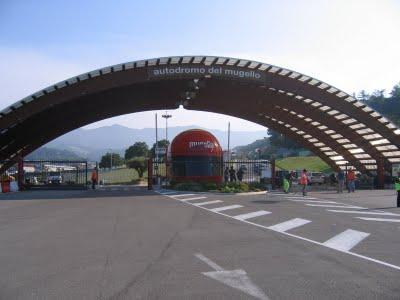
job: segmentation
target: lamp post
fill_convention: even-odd
[[[162,115],[162,117],[166,119],[166,139],[167,143],[169,143],[168,140],[168,119],[172,117],[172,115],[168,114],[167,110],[165,113],[165,114]]]

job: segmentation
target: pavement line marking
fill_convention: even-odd
[[[333,204],[338,203],[333,201],[319,200],[302,200],[292,199],[288,199],[289,201],[298,202],[303,202],[316,203],[320,203]]]
[[[362,211],[356,210],[358,211],[339,210],[329,210],[329,209],[326,211],[341,213],[345,213],[360,214],[375,215],[379,215],[396,216],[400,216],[400,214],[393,213],[389,212],[385,212],[367,211]]]
[[[177,194],[177,192],[173,191],[169,191],[167,192],[158,192],[163,195]]]
[[[287,196],[284,198],[291,199],[303,199],[314,200],[319,198],[311,197],[295,196]]]
[[[322,243],[317,241],[312,240],[301,236],[286,232],[278,232],[281,234],[297,239],[308,242],[312,244],[325,247],[352,256],[368,261],[384,266],[400,271],[400,266],[398,265],[391,264],[387,262],[353,252],[339,249],[335,249],[328,247]],[[236,219],[232,216],[219,212],[213,212],[216,214],[242,222],[266,230],[270,230],[275,231],[266,226],[246,220],[240,220]],[[205,207],[199,206],[195,206],[201,209],[208,211],[211,211]],[[194,204],[188,202],[183,202],[192,205]],[[166,196],[172,199],[175,199],[170,196]]]
[[[263,210],[259,210],[261,211],[257,211],[245,214],[237,215],[232,218],[234,218],[240,220],[246,220],[248,219],[257,217],[265,215],[272,213],[271,212]]]
[[[197,194],[178,194],[176,195],[170,196],[174,198],[179,197],[193,196]]]
[[[212,201],[203,202],[197,203],[191,203],[196,206],[206,205],[211,204],[224,202],[220,200],[214,200]]]
[[[333,237],[327,241],[323,243],[326,246],[334,249],[338,249],[346,251],[349,251],[355,246],[370,235],[370,233],[363,232],[350,229],[348,229]]]
[[[240,269],[232,270],[226,270],[221,267],[200,253],[195,254],[195,256],[202,261],[215,270],[216,271],[204,272],[201,273],[206,276],[222,283],[228,286],[239,290],[258,299],[263,300],[270,300],[261,289],[252,282],[250,278],[247,274],[245,270]]]
[[[210,211],[217,212],[233,209],[238,208],[244,207],[241,205],[231,205],[229,206],[225,206],[212,209],[209,209]]]
[[[284,232],[301,226],[311,222],[310,220],[303,219],[299,218],[295,218],[290,220],[271,226],[267,227],[272,230],[280,232]]]
[[[224,269],[220,266],[209,259],[200,253],[196,253],[195,256],[216,271],[224,271]]]
[[[320,204],[306,204],[307,206],[320,207],[325,207],[340,208],[357,209],[368,209],[366,208],[357,206],[353,206],[337,205],[332,205],[326,204],[328,205]]]
[[[195,200],[204,199],[208,197],[202,196],[198,197],[196,197],[181,199],[176,199],[183,202],[188,201]]]
[[[356,218],[369,221],[373,221],[390,222],[399,222],[400,224],[400,219],[392,219],[380,218],[376,218],[360,217],[356,217]]]

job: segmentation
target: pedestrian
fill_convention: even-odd
[[[400,207],[400,173],[399,171],[397,178],[395,180],[395,188],[397,192],[397,207]]]
[[[347,178],[348,190],[349,193],[354,192],[355,192],[355,173],[353,169],[350,169],[347,174]]]
[[[227,165],[224,171],[224,181],[227,182],[229,181],[229,169]]]
[[[235,181],[236,183],[236,172],[234,168],[233,167],[232,165],[229,170],[230,182],[231,182]]]
[[[309,180],[308,181],[307,171],[308,170],[304,169],[303,170],[300,177],[300,184],[302,187],[302,192],[303,196],[306,196],[307,194],[307,187]]]
[[[343,171],[344,170],[339,170],[339,172],[337,173],[338,187],[338,191],[336,192],[340,193],[343,193],[344,183],[345,179],[345,175]]]
[[[287,177],[284,177],[283,182],[283,189],[285,193],[289,193],[289,188],[290,186],[289,181]]]
[[[238,181],[240,182],[242,181],[244,172],[242,167],[240,167],[236,174]]]
[[[92,172],[91,177],[92,184],[92,188],[94,191],[96,184],[97,186],[98,178],[98,171],[97,167],[95,167]]]
[[[288,180],[289,182],[289,186],[288,193],[292,192],[292,187],[294,180],[296,180],[297,177],[295,172],[293,169],[290,173]]]

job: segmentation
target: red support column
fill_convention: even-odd
[[[22,190],[24,187],[24,170],[23,165],[24,167],[23,157],[19,156],[21,157],[18,157],[18,176],[17,180],[18,182],[18,186],[19,190]]]
[[[380,189],[384,189],[384,178],[385,174],[384,161],[383,159],[379,159],[377,162],[377,171],[378,183],[377,188]]]
[[[271,184],[273,191],[276,187],[276,171],[275,162],[275,158],[272,158],[271,161],[271,182],[272,180]]]
[[[152,159],[148,159],[147,163],[148,173],[148,190],[152,190],[153,188],[153,163]]]

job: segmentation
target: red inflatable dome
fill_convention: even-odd
[[[174,138],[168,149],[168,154],[167,154],[170,165],[169,171],[171,179],[177,182],[188,181],[194,181],[213,182],[220,183],[222,180],[222,149],[216,137],[209,132],[198,129],[192,129],[181,133]]]

